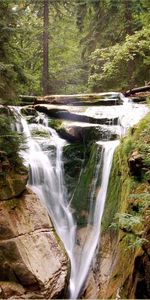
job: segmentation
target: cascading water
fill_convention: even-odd
[[[71,262],[72,269],[72,273],[74,273],[75,265],[73,253],[74,249],[75,241],[76,226],[72,214],[68,205],[67,196],[64,183],[62,161],[62,152],[65,141],[60,138],[59,137],[54,129],[38,124],[36,125],[36,129],[42,129],[50,135],[51,139],[51,143],[55,145],[56,149],[56,161],[54,166],[52,163],[53,159],[46,154],[41,148],[38,142],[33,139],[30,130],[29,126],[25,118],[20,114],[17,108],[17,115],[20,119],[21,125],[23,126],[17,126],[18,130],[22,129],[25,137],[27,145],[27,149],[21,153],[25,161],[28,166],[30,171],[28,184],[32,189],[39,197],[44,204],[47,209],[52,220],[57,233],[63,242]]]
[[[100,142],[100,143],[103,147],[103,161],[102,176],[102,180],[100,190],[97,196],[94,212],[92,218],[91,218],[93,222],[92,227],[89,224],[89,233],[87,236],[82,249],[82,253],[76,269],[75,277],[72,275],[71,279],[73,283],[70,287],[70,297],[74,299],[76,299],[79,294],[82,287],[85,281],[96,249],[99,240],[99,236],[102,216],[103,213],[106,196],[108,184],[109,176],[111,168],[112,161],[113,155],[115,149],[119,143],[119,141],[110,141],[108,142]]]
[[[38,141],[33,138],[30,129],[30,125],[28,125],[24,117],[23,118],[17,108],[17,113],[19,117],[27,143],[27,150],[22,153],[23,156],[30,169],[30,173],[29,184],[33,190],[39,197],[46,207],[48,211],[58,234],[63,242],[71,262],[71,271],[69,287],[69,297],[74,299],[78,297],[85,282],[99,241],[101,222],[104,208],[113,155],[115,149],[119,142],[117,141],[100,141],[98,146],[103,148],[102,155],[97,167],[95,177],[93,184],[93,189],[90,200],[91,201],[87,227],[82,244],[79,248],[77,245],[76,239],[77,233],[77,226],[73,216],[68,197],[64,182],[63,165],[62,154],[63,156],[63,148],[66,142],[57,135],[56,131],[49,127],[39,124],[35,125],[37,129],[41,129],[48,133],[50,138],[50,143],[56,147],[56,157],[55,161],[50,153],[46,153],[42,150]],[[137,107],[132,105],[132,103],[126,103],[122,106],[91,108],[87,109],[85,113],[92,116],[95,114],[97,115],[113,117],[117,114],[120,118],[120,123],[118,124],[116,132],[122,135],[128,127],[138,122],[141,117],[145,115],[147,109],[143,108],[143,111],[139,110],[137,111]],[[101,185],[95,201],[93,201],[96,188],[96,183],[98,179],[99,171],[100,167],[102,170],[102,176]]]

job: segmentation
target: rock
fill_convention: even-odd
[[[85,94],[65,95],[48,95],[44,97],[38,97],[35,101],[35,103],[40,104],[51,104],[70,105],[81,106],[107,105],[119,105],[123,103],[123,95],[120,93],[113,92],[109,92],[107,93],[103,93]]]
[[[6,152],[2,151],[0,151],[0,191],[1,189],[0,197],[0,201],[10,199],[14,197],[18,196],[25,190],[28,178],[28,172],[26,168],[21,164],[22,162],[20,161],[20,166],[15,169],[8,159]]]
[[[20,97],[20,101],[22,106],[25,105],[29,105],[34,104],[37,99],[37,97],[35,96],[24,95],[20,95],[19,99]]]
[[[113,140],[117,138],[117,135],[106,128],[98,126],[82,126],[68,125],[70,126],[66,126],[63,128],[58,129],[58,134],[59,132],[60,137],[64,138],[70,142],[78,142],[88,144],[88,143],[100,140]]]
[[[34,106],[37,111],[42,112],[48,115],[49,117],[58,119],[67,120],[78,122],[83,122],[88,123],[99,124],[114,125],[118,125],[118,117],[109,119],[107,118],[95,118],[84,115],[73,113],[66,109],[64,109],[57,107],[51,107],[51,105],[46,105],[42,104],[40,105],[36,105]]]
[[[8,107],[4,105],[0,105],[0,114],[2,114],[9,115],[10,113],[10,109]]]
[[[7,299],[11,297],[13,297],[13,300],[15,296],[18,296],[22,298],[22,296],[25,292],[25,289],[19,284],[15,282],[2,282],[1,280],[0,285],[0,290],[1,288],[0,295],[1,299]]]
[[[139,153],[138,151],[134,151],[131,155],[129,159],[128,158],[128,163],[130,171],[130,174],[133,176],[138,177],[140,178],[142,174],[142,168],[143,164],[142,157]]]
[[[20,198],[13,198],[15,199],[0,202],[1,221],[0,222],[0,270],[1,268],[0,277],[0,281],[7,281],[19,283],[25,289],[26,293],[29,292],[34,291],[38,294],[46,298],[55,298],[61,294],[64,290],[68,273],[68,260],[62,245],[55,233],[52,224],[46,211],[37,198],[37,196],[28,189]]]
[[[78,143],[76,144],[67,145],[64,150],[64,165],[65,181],[69,195],[69,197],[71,200],[72,208],[74,212],[78,226],[83,227],[87,225],[89,206],[90,208],[90,200],[91,194],[93,198],[93,202],[95,201],[97,192],[99,188],[101,177],[101,168],[99,168],[99,173],[97,177],[95,189],[93,194],[93,180],[95,180],[94,176],[96,169],[97,165],[101,162],[100,158],[101,156],[102,148],[99,144],[88,145],[88,147],[83,144]]]
[[[11,170],[8,174],[8,172],[3,175],[5,176],[0,177],[0,191],[1,189],[0,197],[0,201],[5,200],[12,199],[12,198],[20,195],[25,189],[27,183],[28,177],[28,176],[27,172],[24,172],[24,174],[18,174],[13,170]],[[2,164],[2,168],[4,169],[4,167]],[[10,166],[8,165],[7,165],[8,168]],[[6,164],[5,167],[6,168]]]
[[[21,113],[26,116],[32,116],[37,117],[38,115],[37,111],[33,108],[30,106],[25,107],[21,108]]]

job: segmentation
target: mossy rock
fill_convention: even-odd
[[[135,262],[142,259],[143,249],[146,249],[144,253],[147,253],[147,246],[150,242],[149,236],[150,226],[149,220],[150,210],[150,190],[149,171],[150,149],[150,112],[146,117],[141,120],[134,130],[130,130],[128,136],[122,139],[120,145],[116,151],[114,157],[109,182],[107,196],[102,223],[102,234],[103,238],[112,232],[115,234],[117,241],[112,253],[110,254],[113,264],[110,275],[106,293],[106,298],[115,298],[118,290],[119,290],[119,296],[126,299],[135,298],[139,295],[139,274],[141,274],[144,285],[144,290],[140,292],[140,298],[145,298],[145,295],[149,296],[149,280],[147,280],[147,271],[149,267],[143,255],[143,259],[144,263],[142,267],[142,272]],[[136,153],[139,153],[140,157],[142,157],[141,172],[140,178],[134,173],[130,172],[128,161],[131,156]]]
[[[49,132],[47,132],[43,130],[34,129],[32,130],[32,134],[34,137],[45,138],[49,138],[50,136]]]
[[[114,132],[112,132],[107,128],[105,128],[101,126],[78,126],[71,125],[62,127],[60,127],[58,131],[59,135],[68,140],[72,142],[76,142],[86,144],[84,145],[88,145],[100,140],[114,140],[118,137],[117,136]]]
[[[32,116],[37,117],[38,115],[37,111],[33,108],[28,106],[26,107],[21,108],[21,113],[26,116]]]
[[[75,211],[75,214],[77,222],[80,227],[86,225],[88,217],[90,206],[90,202],[91,194],[93,190],[93,181],[95,178],[95,173],[97,164],[100,160],[101,152],[101,146],[95,144],[88,148],[81,144],[69,145],[65,148],[64,160],[64,164],[66,183],[68,189],[72,207]],[[100,177],[101,169],[99,171],[99,179],[97,183],[93,199],[94,202],[95,200],[98,186],[100,185],[101,175]]]
[[[28,178],[28,173],[26,169],[26,173],[23,174],[15,173],[15,171],[9,172],[9,174],[6,174],[5,178],[3,177],[0,183],[0,187],[1,191],[0,196],[0,201],[4,200],[8,200],[14,197],[16,197],[18,196],[25,190]]]
[[[10,111],[10,110],[7,106],[1,105],[0,106],[0,115],[4,114],[5,115],[9,115]]]
[[[60,129],[63,125],[63,121],[62,121],[58,119],[50,119],[49,117],[48,122],[48,126],[56,130],[56,131]]]

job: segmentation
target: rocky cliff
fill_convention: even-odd
[[[69,267],[68,260],[62,245],[55,232],[46,210],[42,205],[36,195],[28,188],[26,188],[26,184],[28,176],[27,170],[21,166],[16,170],[11,165],[5,153],[6,152],[0,152],[0,159],[0,231],[0,298],[5,299],[14,298],[12,299],[21,298],[25,299],[44,298],[56,298],[63,294],[66,284]]]
[[[150,134],[150,114],[148,114],[137,126],[131,129],[127,137],[123,138],[114,156],[113,164],[110,177],[106,203],[102,224],[102,233],[100,249],[97,257],[97,261],[89,278],[89,282],[84,293],[84,298],[93,298],[96,289],[97,292],[96,297],[106,299],[149,299],[150,297],[150,218]]]

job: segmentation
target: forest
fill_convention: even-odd
[[[0,38],[1,45],[0,52],[0,89],[1,99],[17,99],[16,95],[22,94],[31,95],[54,94],[70,94],[91,92],[118,91],[124,91],[131,88],[142,85],[149,81],[150,73],[150,50],[149,46],[150,26],[150,0],[74,0],[76,1],[54,0],[2,0],[0,4],[0,29],[1,33]]]

